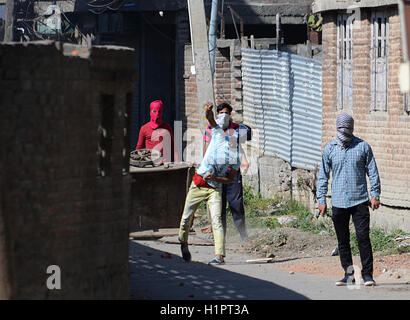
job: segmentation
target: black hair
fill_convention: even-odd
[[[225,102],[220,104],[217,107],[217,111],[218,113],[225,108],[227,108],[229,111],[231,113],[233,109],[230,104],[229,104]]]

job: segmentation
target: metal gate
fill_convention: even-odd
[[[277,156],[290,163],[292,167],[313,170],[319,165],[321,154],[322,108],[322,65],[321,61],[303,57],[275,50],[264,50],[242,49],[242,70],[243,92],[244,121],[251,126],[258,132],[259,139],[251,142],[252,146],[259,149],[261,154],[271,156]]]

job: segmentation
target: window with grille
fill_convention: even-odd
[[[337,18],[337,81],[338,79],[337,105],[338,109],[351,109],[353,104],[353,29],[354,19],[352,15],[344,14],[339,14]]]
[[[379,11],[373,11],[371,18],[371,93],[371,110],[376,111],[387,111],[388,83],[388,66],[389,44],[389,15],[387,12]]]

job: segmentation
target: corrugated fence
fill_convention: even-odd
[[[275,50],[264,50],[242,49],[242,71],[243,91],[244,123],[249,125],[260,134],[258,141],[253,141],[253,147],[258,148],[263,155],[277,156],[290,163],[292,167],[313,170],[319,165],[321,156],[322,108],[322,65],[321,61],[308,58]]]

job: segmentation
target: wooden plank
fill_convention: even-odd
[[[171,228],[169,229],[168,229],[146,230],[137,232],[133,232],[129,234],[129,237],[135,239],[146,239],[159,238],[172,236],[176,236],[180,233],[178,228]],[[188,233],[191,235],[195,235],[197,233],[193,232]]]
[[[203,239],[194,235],[189,238],[188,243],[189,246],[213,246],[214,244],[213,240],[209,239]],[[158,240],[158,241],[169,244],[180,244],[178,237],[165,237],[163,238]]]
[[[264,262],[269,263],[274,261],[274,258],[261,258],[257,259],[254,259],[246,260],[247,263]]]
[[[188,241],[188,245],[191,246],[214,246],[214,243],[212,242],[192,241]],[[159,241],[169,244],[179,244],[181,243],[177,240],[173,239],[160,239]]]

